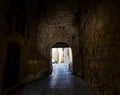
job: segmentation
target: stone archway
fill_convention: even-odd
[[[7,53],[5,65],[4,68],[5,66],[4,71],[4,76],[3,80],[4,78],[3,83],[3,90],[6,90],[15,86],[18,84],[19,77],[19,73],[20,59],[20,55],[21,51],[18,45],[14,43],[10,43],[8,44]]]
[[[54,64],[60,64],[60,63],[64,64],[68,64],[69,69],[71,72],[73,67],[72,66],[73,62],[72,49],[71,48],[67,43],[63,42],[59,42],[57,43],[56,43],[52,46],[51,51],[51,57],[50,55],[51,59],[51,63]]]

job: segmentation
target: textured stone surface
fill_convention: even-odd
[[[26,83],[37,79],[51,72],[50,56],[52,46],[58,42],[64,42],[68,44],[72,48],[73,58],[73,72],[79,76],[84,75],[85,80],[94,90],[98,95],[120,95],[120,68],[119,70],[120,64],[120,26],[119,28],[120,22],[120,1],[118,0],[115,1],[111,0],[92,0],[94,1],[86,0],[46,0],[45,5],[37,0],[26,0],[27,14],[27,19],[26,32],[27,36],[23,37],[15,31],[16,23],[16,8],[12,9],[12,17],[11,22],[12,20],[10,27],[5,14],[11,12],[9,9],[10,4],[9,0],[1,0],[0,3],[0,93],[1,91],[3,79],[5,62],[6,58],[7,50],[8,43],[13,42],[20,46],[21,51],[19,83]],[[75,14],[77,11],[81,19],[76,21]],[[11,30],[12,34],[8,35]],[[24,15],[22,12],[21,14],[23,17]],[[41,4],[44,7],[40,7]]]
[[[50,1],[45,1],[47,2],[46,5],[46,11],[44,16],[40,18],[40,23],[38,27],[37,47],[40,52],[45,56],[48,55],[49,57],[50,50],[55,43],[60,42],[65,42],[73,48],[75,47],[73,46],[72,45],[72,38],[76,33],[77,32],[73,24],[74,17],[74,13],[76,9],[76,7],[74,3],[75,2],[71,0],[66,2],[61,0],[52,0]]]
[[[119,26],[120,20],[118,16],[120,16],[120,11],[119,13],[120,8],[118,7],[120,3],[119,1],[115,2],[102,0],[101,2],[89,3],[89,8],[88,6],[83,6],[83,9],[86,9],[88,7],[88,11],[86,14],[82,14],[82,20],[80,39],[81,37],[81,42],[85,44],[83,44],[83,48],[84,56],[83,54],[84,62],[84,68],[85,78],[88,83],[95,91],[98,95],[119,95],[120,93],[119,91],[120,87],[117,85],[120,81],[120,68],[119,70],[120,64],[119,56],[120,46],[119,41],[120,43],[120,38]],[[88,24],[83,24],[86,23]]]
[[[74,72],[81,72],[80,60],[79,60],[75,57],[79,57],[79,51],[78,53],[79,45],[79,40],[77,34],[78,34],[78,30],[76,29],[75,22],[75,13],[77,9],[77,1],[70,0],[66,1],[62,0],[50,0],[52,1],[46,0],[46,3],[44,15],[41,16],[39,20],[38,28],[37,39],[37,51],[41,53],[42,55],[48,59],[51,57],[50,54],[51,49],[53,45],[59,42],[64,42],[68,44],[72,49],[73,58],[73,62],[76,64],[73,64],[73,69],[75,68],[76,71]]]

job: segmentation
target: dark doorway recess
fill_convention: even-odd
[[[18,47],[19,46],[14,43],[9,43],[8,46],[6,59],[4,71],[4,77],[3,86],[3,90],[5,90],[13,87],[17,85],[18,83],[19,72],[20,58],[20,48]]]

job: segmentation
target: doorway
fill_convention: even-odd
[[[15,86],[18,84],[19,75],[19,71],[20,59],[20,52],[21,52],[19,47],[17,47],[19,46],[14,43],[9,43],[8,46],[6,59],[4,71],[4,75],[3,86],[3,90],[6,90]]]
[[[70,47],[61,47],[57,48],[59,47],[55,48],[55,47],[51,49],[52,55],[51,61],[52,61],[53,70],[52,75],[56,75],[56,72],[59,72],[60,73],[64,71],[66,74],[68,72],[69,74],[72,70],[72,51]]]
[[[52,48],[52,64],[71,64],[72,62],[72,53],[71,48]]]

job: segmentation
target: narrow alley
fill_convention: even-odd
[[[40,80],[37,81],[27,85],[24,87],[19,91],[14,95],[93,95],[92,93],[82,79],[73,75],[72,76],[69,70],[69,65],[67,64],[53,64],[53,71],[52,75],[51,75],[44,79]]]
[[[120,0],[0,0],[0,95],[95,95],[120,95]]]

